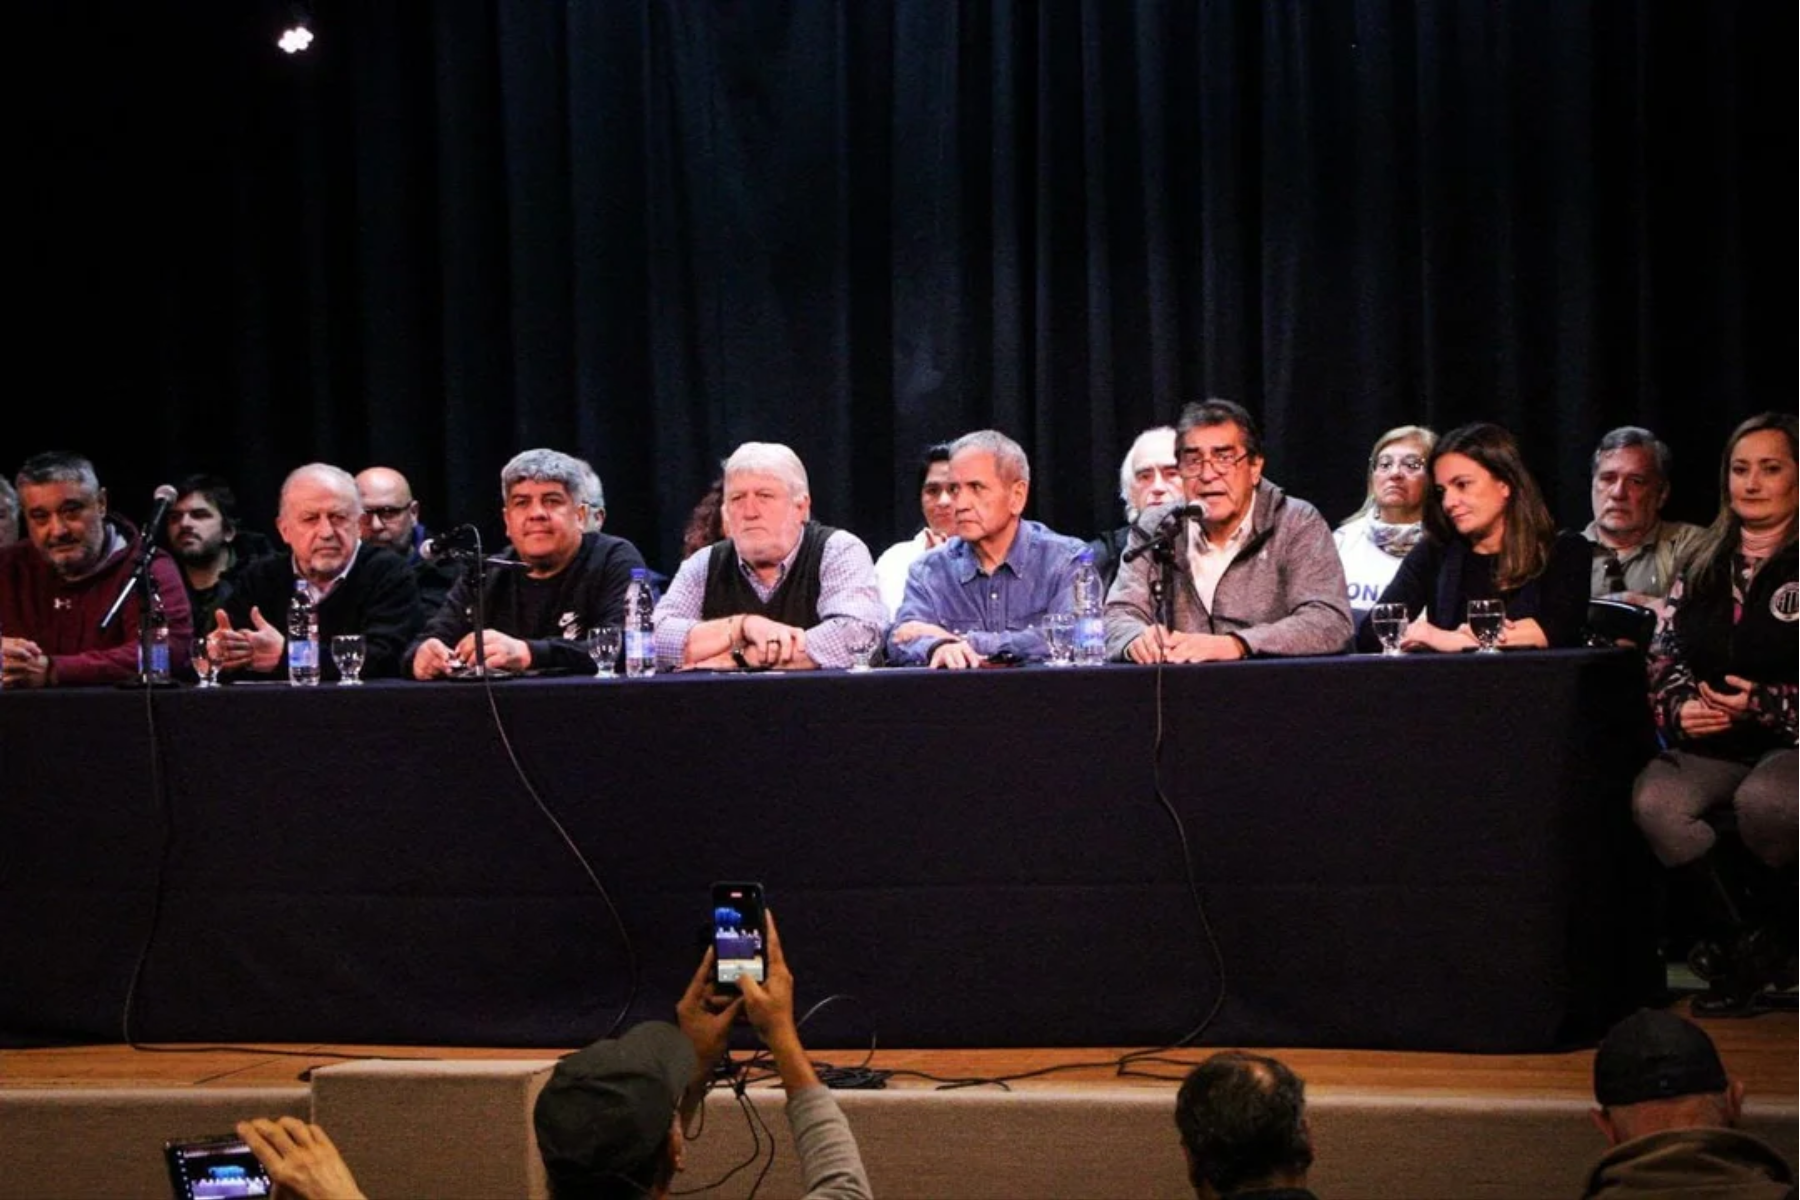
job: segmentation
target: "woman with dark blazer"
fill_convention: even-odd
[[[1500,599],[1506,614],[1498,645],[1503,650],[1580,646],[1588,606],[1591,548],[1579,534],[1557,532],[1538,485],[1526,467],[1514,437],[1499,425],[1479,423],[1453,429],[1434,445],[1425,469],[1434,493],[1424,509],[1425,534],[1404,559],[1377,603],[1403,603],[1410,621],[1400,644],[1405,651],[1461,652],[1480,646],[1466,621],[1467,603],[1476,599]],[[1380,645],[1367,618],[1358,629],[1358,649],[1374,651]]]

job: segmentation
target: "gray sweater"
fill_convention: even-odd
[[[1239,635],[1255,655],[1294,656],[1337,654],[1348,649],[1354,632],[1343,569],[1328,525],[1312,505],[1287,494],[1265,477],[1254,494],[1250,536],[1218,582],[1211,611],[1203,604],[1190,573],[1185,541],[1177,541],[1173,577],[1173,630]],[[1104,607],[1108,657],[1123,660],[1125,648],[1155,621],[1151,588],[1152,574],[1162,568],[1148,553],[1120,566]],[[1126,552],[1147,540],[1176,505],[1164,505],[1144,512],[1132,530]]]
[[[790,1093],[786,1102],[786,1116],[795,1141],[803,1175],[805,1200],[868,1200],[872,1195],[870,1183],[855,1140],[848,1123],[831,1092],[825,1086],[814,1086]]]

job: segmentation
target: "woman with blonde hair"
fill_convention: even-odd
[[[1721,467],[1721,507],[1668,596],[1666,617],[1650,650],[1650,683],[1654,715],[1667,748],[1640,773],[1633,790],[1633,817],[1675,883],[1700,913],[1703,932],[1689,962],[1712,987],[1692,1005],[1699,1015],[1734,1016],[1754,1011],[1760,990],[1793,971],[1797,813],[1796,757],[1800,588],[1796,574],[1796,417],[1770,411],[1739,424],[1727,443]],[[1733,812],[1741,846],[1763,865],[1760,888],[1745,888],[1722,868],[1716,830],[1704,817],[1715,808]]]
[[[1358,616],[1372,606],[1420,537],[1428,486],[1424,467],[1437,439],[1433,430],[1417,425],[1401,425],[1380,435],[1369,456],[1366,499],[1360,509],[1334,531],[1334,540],[1347,577],[1349,605]]]

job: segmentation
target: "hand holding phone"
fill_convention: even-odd
[[[231,1200],[238,1197],[265,1197],[271,1194],[272,1184],[268,1173],[244,1139],[234,1134],[165,1141],[164,1152],[175,1200]]]
[[[711,888],[715,987],[721,991],[736,992],[738,976],[747,974],[758,982],[765,980],[766,972],[764,893],[760,882],[717,882]]]

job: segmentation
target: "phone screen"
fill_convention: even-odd
[[[735,988],[737,978],[746,974],[759,983],[765,981],[764,928],[764,908],[762,887],[755,883],[715,883],[712,889],[713,926],[713,943],[715,954],[715,980],[721,988]]]
[[[245,1142],[232,1134],[218,1137],[166,1142],[165,1153],[176,1200],[229,1200],[240,1197],[264,1197],[270,1194],[271,1182],[263,1166]]]

